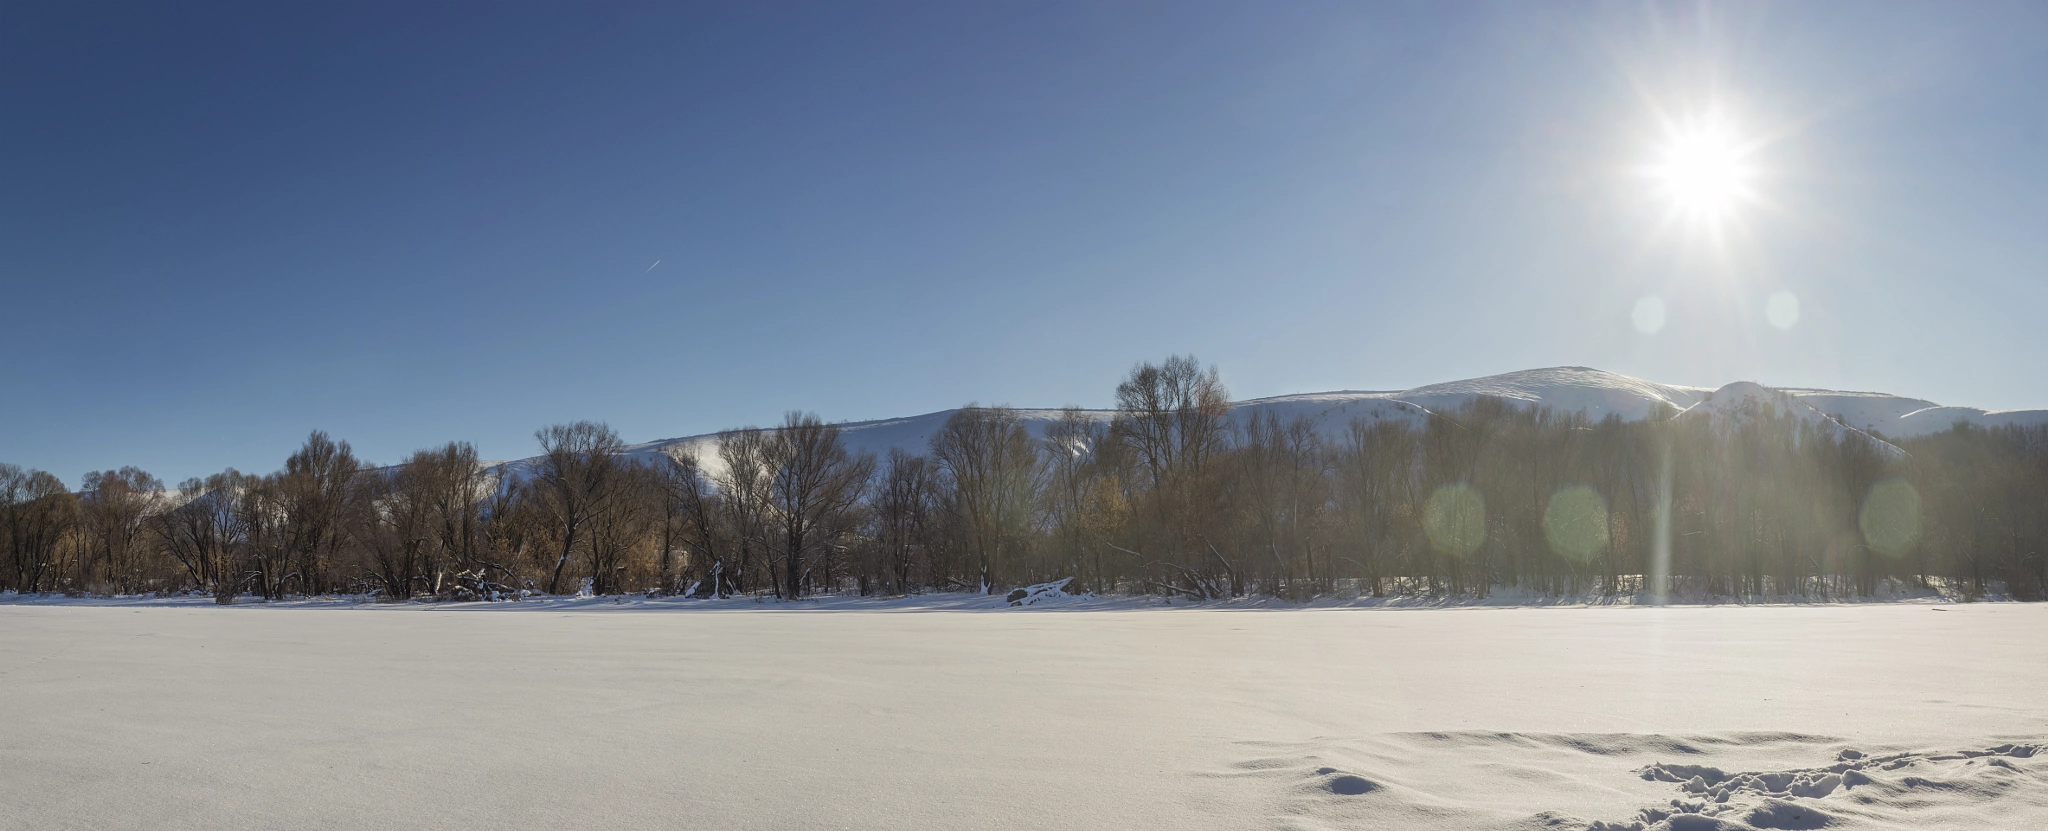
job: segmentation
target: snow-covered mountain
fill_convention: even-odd
[[[1788,388],[1774,389],[1740,381],[1718,389],[1666,385],[1586,367],[1556,367],[1515,372],[1396,391],[1342,391],[1279,396],[1235,402],[1229,417],[1242,424],[1257,413],[1272,413],[1284,421],[1306,415],[1326,438],[1339,439],[1354,419],[1402,420],[1418,426],[1430,412],[1451,412],[1476,397],[1491,396],[1562,412],[1584,411],[1595,421],[1613,413],[1628,421],[1644,418],[1662,404],[1682,413],[1722,414],[1765,403],[1815,422],[1826,422],[1887,438],[1915,437],[1945,430],[1958,421],[1986,427],[2048,424],[2048,409],[1998,411],[1942,406],[1928,401],[1879,393]],[[884,455],[893,447],[921,453],[954,409],[913,416],[842,424],[842,436],[851,449]],[[716,436],[709,434],[653,441],[629,446],[628,454],[652,458],[673,449],[693,448],[708,467],[716,465]],[[1017,412],[1034,435],[1041,435],[1061,415],[1058,409],[1022,409]],[[1113,411],[1086,410],[1088,416],[1106,422]],[[532,459],[506,463],[513,471],[525,467]]]
[[[1869,436],[1869,432],[1849,425],[1843,420],[1823,413],[1814,407],[1812,402],[1787,391],[1769,388],[1752,382],[1735,382],[1709,393],[1698,402],[1678,415],[1680,419],[1708,419],[1724,430],[1755,421],[1765,416],[1789,417],[1817,428],[1837,440],[1850,433]],[[1876,445],[1893,458],[1904,456],[1903,451],[1888,442],[1877,440]]]

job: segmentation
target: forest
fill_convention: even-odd
[[[972,406],[955,411],[922,452],[853,453],[836,425],[793,411],[777,427],[724,430],[707,458],[676,450],[651,461],[622,454],[622,439],[602,422],[559,424],[536,431],[540,455],[529,463],[487,467],[464,441],[421,450],[388,467],[358,459],[348,444],[317,431],[272,474],[225,471],[170,486],[133,467],[86,473],[75,492],[54,474],[0,463],[0,592],[102,595],[205,593],[219,603],[344,594],[387,601],[508,600],[562,594],[793,598],[825,594],[1008,593],[1013,587],[1069,579],[1068,590],[1209,599],[1389,596],[1481,597],[1504,588],[1555,594],[1861,597],[1891,586],[1940,587],[1958,596],[2039,599],[2048,593],[2048,428],[1986,430],[1963,424],[1933,435],[1897,441],[1821,426],[1765,403],[1722,418],[1666,410],[1637,421],[1599,420],[1485,397],[1417,421],[1355,421],[1332,437],[1305,419],[1233,418],[1221,375],[1188,355],[1136,366],[1116,388],[1113,418],[1071,408],[1037,436],[1009,408]]]

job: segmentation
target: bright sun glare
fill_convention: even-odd
[[[1716,120],[1687,126],[1669,131],[1660,155],[1649,171],[1678,210],[1699,219],[1716,220],[1726,217],[1732,210],[1751,197],[1750,187],[1753,174],[1746,161],[1748,149],[1735,131],[1724,122]]]

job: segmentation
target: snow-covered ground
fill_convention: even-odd
[[[1629,828],[2048,828],[2048,704],[2048,606],[2015,603],[1459,609],[1139,608],[1127,602],[1082,600],[1018,609],[947,598],[887,605],[575,602],[448,606],[207,607],[196,602],[0,603],[0,828],[1021,828]]]

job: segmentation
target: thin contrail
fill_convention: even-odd
[[[651,273],[654,267],[658,266],[661,261],[657,260],[654,264],[649,267],[644,273],[643,271],[643,276],[647,273]]]

